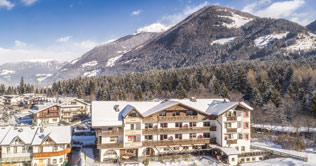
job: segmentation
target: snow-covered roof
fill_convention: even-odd
[[[32,112],[30,113],[35,114],[40,112],[51,107],[56,106],[58,105],[56,104],[52,104],[54,105],[46,105],[39,109],[35,110],[31,110],[28,112]]]
[[[71,126],[56,126],[44,127],[42,131],[44,131],[42,133],[40,127],[17,127],[7,126],[9,127],[0,128],[0,145],[9,145],[16,139],[20,139],[24,144],[33,145],[39,145],[48,137],[49,137],[57,144],[69,144],[71,143],[72,131]]]
[[[1,145],[7,145],[11,144],[11,142],[17,138],[18,138],[26,144],[31,144],[35,134],[37,130],[37,128],[25,127],[8,127],[10,128],[7,134],[4,138],[1,143]]]
[[[92,101],[92,127],[109,126],[122,126],[122,118],[126,116],[128,113],[134,109],[144,117],[149,116],[155,113],[157,113],[170,107],[180,104],[187,107],[202,113],[209,115],[219,115],[238,105],[240,105],[252,111],[252,108],[246,104],[242,102],[231,102],[227,100],[221,99],[195,99],[195,101],[188,99],[171,99],[167,101],[161,101],[139,102],[117,101]],[[118,107],[118,111],[115,110],[115,107]]]
[[[71,126],[50,126],[48,127],[43,127],[42,130],[43,128],[42,132],[40,127],[39,126],[38,130],[35,135],[33,140],[32,145],[39,145],[48,137],[52,139],[56,144],[69,144],[71,143],[72,131]]]
[[[234,148],[227,148],[221,147],[220,149],[227,155],[237,155],[242,153],[240,152]]]

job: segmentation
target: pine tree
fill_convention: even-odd
[[[316,91],[314,91],[313,95],[310,101],[310,109],[311,113],[315,118],[316,116]]]
[[[182,83],[179,83],[176,88],[176,97],[182,99],[186,97],[186,91],[183,86]]]
[[[25,87],[23,75],[20,80],[19,89],[19,94],[21,95],[25,93]]]

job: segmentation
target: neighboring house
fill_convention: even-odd
[[[30,111],[31,115],[29,116],[31,116],[33,120],[33,124],[38,125],[36,126],[43,125],[54,124],[58,124],[60,121],[60,116],[59,109],[57,104],[53,104],[55,105],[44,106],[43,108],[39,108],[38,110],[32,110]]]
[[[264,156],[264,152],[252,151],[250,148],[250,112],[252,108],[243,102],[232,102],[222,99],[198,99],[192,98],[183,100],[173,99],[161,102],[139,102],[117,101],[98,101],[92,102],[92,127],[96,129],[97,141],[97,148],[99,151],[100,161],[115,161],[118,159],[130,159],[142,157],[179,153],[196,152],[206,150],[211,151],[212,156],[232,165],[237,165],[238,163],[245,162],[262,160]]]
[[[59,108],[61,117],[61,121],[69,123],[79,119],[82,119],[88,117],[90,114],[90,104],[75,98],[64,102],[60,104],[59,103]]]
[[[0,160],[2,166],[12,165],[19,166],[45,166],[50,165],[61,166],[68,162],[67,155],[71,150],[71,142],[72,130],[70,126],[43,127],[14,127],[8,126],[0,129],[1,133],[0,134],[1,159]]]
[[[2,97],[1,104],[2,106],[6,106],[10,107],[19,106],[21,104],[23,104],[23,97],[18,95],[5,95],[3,96]]]

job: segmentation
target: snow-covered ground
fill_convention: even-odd
[[[98,63],[98,62],[94,60],[95,61],[92,61],[85,63],[80,66],[83,68],[88,67],[92,67],[97,65]]]
[[[296,127],[288,126],[282,126],[274,125],[270,125],[264,124],[266,125],[260,124],[252,124],[251,126],[256,128],[260,128],[269,130],[285,132],[290,132],[295,133],[297,129]],[[298,128],[298,131],[301,132],[316,132],[316,128],[309,128],[305,127],[302,127]]]
[[[106,67],[110,67],[114,66],[116,61],[124,55],[118,55],[118,56],[111,58],[107,61]]]
[[[0,72],[0,76],[5,75],[13,74],[17,71],[9,70],[3,70]]]
[[[83,76],[88,77],[92,77],[97,76],[97,75],[100,70],[92,70],[94,71],[85,72],[83,75]]]
[[[229,12],[233,15],[231,16],[220,16],[218,17],[228,18],[232,20],[233,22],[229,24],[227,23],[223,23],[223,26],[226,26],[228,28],[239,28],[241,27],[250,21],[254,20],[251,18],[246,17],[236,14],[232,12]]]
[[[316,49],[316,43],[315,45],[316,39],[316,35],[312,33],[308,32],[307,34],[303,34],[303,33],[298,34],[296,41],[296,43],[287,47],[286,49],[290,51],[292,51],[307,50]]]
[[[272,34],[264,36],[262,36],[256,39],[255,39],[254,43],[255,41],[255,46],[261,48],[263,48],[269,45],[273,40],[277,40],[285,38],[289,32],[283,32],[285,33]]]
[[[191,156],[193,157],[187,160],[183,159],[173,162],[168,162],[162,163],[159,161],[151,161],[149,162],[149,166],[217,166],[218,164],[205,158],[200,158]],[[97,166],[119,166],[119,164],[112,164],[98,163],[94,161],[94,157],[93,150],[92,148],[83,148],[81,153],[80,156],[80,160],[81,166],[92,166],[90,165]],[[125,166],[144,166],[144,164],[142,163],[140,163],[136,165],[134,164],[125,164]]]
[[[287,165],[296,166],[315,166],[316,164],[316,152],[315,152],[310,149],[302,152],[298,152],[293,150],[291,150],[281,149],[283,148],[279,145],[275,144],[271,142],[251,142],[251,145],[262,147],[273,150],[289,154],[292,154],[297,156],[306,157],[308,158],[308,162],[304,162],[304,161],[291,158],[277,158],[266,160],[261,161],[259,162],[241,164],[244,166],[258,166],[256,165],[265,166],[289,166]]]
[[[233,42],[235,38],[236,37],[231,37],[229,38],[224,38],[218,39],[212,42],[211,45],[218,44],[223,45],[227,43]]]

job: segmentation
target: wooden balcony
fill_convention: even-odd
[[[140,129],[136,130],[125,130],[125,135],[138,135],[142,134],[142,130]]]
[[[201,117],[197,116],[160,116],[157,118],[146,118],[142,121],[145,122],[180,122],[193,121],[197,121],[204,120]]]
[[[122,135],[123,134],[123,130],[97,130],[97,136],[105,136],[118,135]]]
[[[237,121],[237,117],[226,117],[227,121]]]
[[[226,129],[227,133],[236,133],[237,132],[237,128],[228,128]]]
[[[257,156],[270,154],[272,152],[264,151],[259,151],[255,152],[242,152],[242,153],[237,156],[239,157],[244,157]]]
[[[184,128],[186,127],[178,128],[167,128],[151,129],[145,129],[143,130],[143,134],[161,134],[178,133],[190,133],[205,132],[216,131],[216,126],[211,126],[213,127],[196,127]]]
[[[229,144],[237,144],[237,140],[226,140],[226,143]]]
[[[181,145],[188,145],[203,144],[207,144],[214,143],[216,142],[216,138],[201,138],[199,139],[195,139],[179,140],[174,140],[160,141],[162,140],[154,141],[143,141],[143,146],[164,146]]]
[[[129,118],[125,118],[124,121],[126,123],[130,123],[141,122],[142,118],[138,117],[127,117]]]
[[[33,153],[33,157],[49,157],[58,156],[65,155],[71,152],[71,147],[68,147],[68,148],[62,151],[56,152],[47,152]]]
[[[109,143],[105,144],[97,144],[97,149],[110,148],[123,148],[124,146],[124,144],[122,143]]]

